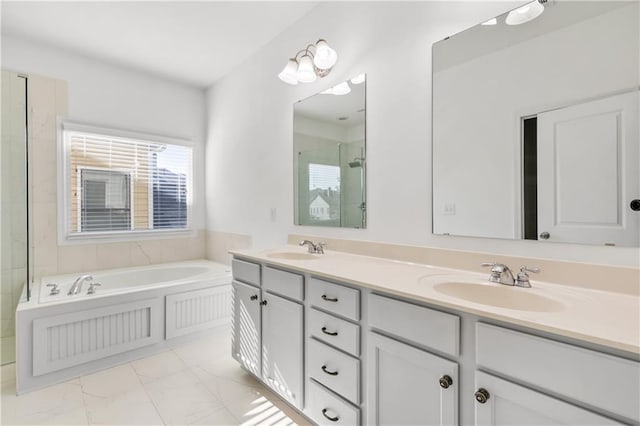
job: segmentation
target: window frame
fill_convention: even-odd
[[[130,218],[129,222],[130,230],[123,230],[123,232],[133,232],[135,216],[134,189],[133,170],[129,169],[114,169],[91,166],[78,166],[79,173],[76,174],[77,188],[83,188],[82,183],[82,171],[88,170],[93,171],[117,172],[128,176],[129,188],[129,210]],[[77,191],[76,198],[77,196],[77,227],[82,234],[82,197],[83,191]],[[84,231],[85,235],[93,231]],[[110,233],[119,231],[105,231]]]
[[[123,242],[140,240],[195,236],[196,232],[193,226],[194,184],[193,180],[195,163],[194,159],[195,147],[192,141],[185,139],[113,128],[58,119],[57,128],[57,145],[58,159],[56,167],[57,171],[57,207],[58,245],[87,244],[99,242]],[[71,180],[70,160],[66,150],[69,145],[67,136],[69,132],[78,132],[91,134],[114,139],[119,139],[184,146],[191,149],[190,164],[187,175],[187,223],[185,228],[177,229],[159,229],[104,231],[78,232],[73,233],[70,228],[71,212]],[[133,214],[134,204],[131,199],[131,210]],[[151,208],[149,214],[152,219],[153,212]],[[95,169],[99,168],[88,166],[84,168]],[[113,169],[117,171],[130,172],[125,170]],[[135,195],[130,191],[130,197]],[[153,199],[151,192],[148,196]],[[132,178],[129,185],[133,185]]]

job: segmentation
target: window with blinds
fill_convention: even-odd
[[[340,220],[340,180],[341,176],[340,167],[336,166],[323,164],[308,163],[309,189],[309,218],[313,221],[331,221]]]
[[[63,173],[65,183],[64,194],[64,228],[68,237],[121,235],[129,233],[185,230],[189,229],[192,158],[192,148],[185,144],[168,142],[165,138],[151,137],[136,134],[137,137],[122,136],[122,132],[99,129],[95,130],[79,125],[63,125]]]

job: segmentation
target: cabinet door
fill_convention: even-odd
[[[233,320],[232,329],[232,356],[239,362],[249,371],[255,375],[260,376],[261,361],[261,343],[260,339],[261,333],[260,299],[260,289],[233,280],[233,309],[232,316]]]
[[[546,395],[481,372],[476,372],[476,381],[477,389],[484,389],[488,398],[484,404],[476,401],[475,406],[476,425],[508,425],[512,426],[527,425],[545,426],[550,425],[606,425],[621,424],[612,420]]]
[[[369,331],[368,338],[368,393],[367,416],[369,424],[382,425],[456,425],[458,417],[457,412],[458,393],[457,388],[458,364],[405,344]],[[447,376],[451,381],[446,388],[440,385],[440,378],[447,380]]]
[[[263,292],[262,318],[263,322],[262,337],[263,341],[262,352],[262,376],[264,381],[284,398],[298,408],[303,409],[303,306],[299,304],[274,295],[267,292]]]

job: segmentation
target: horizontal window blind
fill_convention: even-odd
[[[192,149],[188,146],[113,136],[73,130],[64,130],[64,151],[66,168],[66,235],[77,235],[91,233],[134,232],[171,229],[179,230],[188,228],[190,215],[189,193],[191,185]]]

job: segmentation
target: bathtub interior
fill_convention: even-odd
[[[39,303],[45,303],[69,301],[90,297],[97,297],[101,295],[138,290],[148,288],[182,283],[210,281],[215,285],[230,283],[231,279],[231,266],[205,260],[183,262],[152,265],[141,267],[125,268],[109,270],[80,272],[76,273],[43,277],[39,284]],[[85,282],[80,293],[73,295],[67,294],[74,282],[82,275],[92,275],[94,283],[100,283],[93,295],[87,294],[89,283]],[[51,294],[51,288],[50,284],[57,284],[58,294]]]

